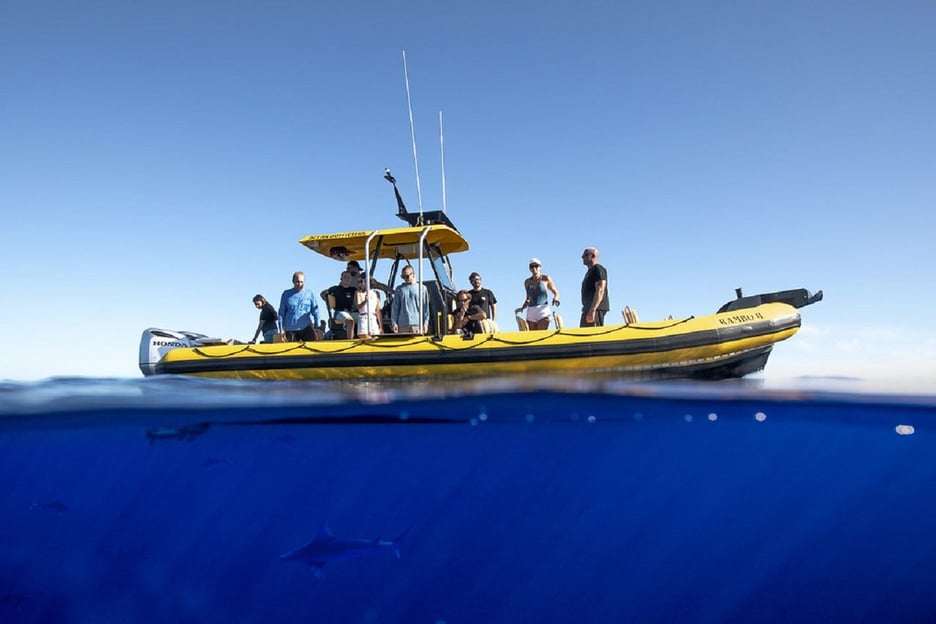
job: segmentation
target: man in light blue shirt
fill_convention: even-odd
[[[412,266],[405,266],[401,273],[404,283],[397,287],[394,293],[391,309],[392,332],[397,333],[423,334],[428,333],[429,305],[428,290],[424,285],[418,285],[414,282],[415,274]],[[422,317],[420,323],[420,298],[422,302]]]
[[[293,288],[284,291],[281,296],[279,311],[279,320],[287,342],[308,341],[318,340],[315,331],[319,324],[319,317],[318,308],[313,291],[304,287],[304,272],[295,272],[292,278]]]

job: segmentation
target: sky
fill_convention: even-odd
[[[307,234],[401,226],[383,169],[390,168],[411,211],[419,207],[402,58],[406,50],[423,209],[442,208],[439,114],[443,114],[446,212],[472,246],[453,260],[457,283],[468,288],[467,274],[477,270],[497,297],[500,325],[512,327],[530,257],[539,257],[561,293],[567,325],[579,318],[582,248],[596,246],[608,274],[613,319],[628,304],[645,320],[708,314],[735,295],[794,288],[825,291],[823,302],[802,309],[802,331],[776,347],[763,377],[862,378],[896,390],[936,387],[936,331],[926,311],[936,307],[932,251],[936,220],[936,4],[920,1],[518,1],[329,3],[272,1],[0,2],[0,180],[2,289],[0,379],[31,380],[57,376],[138,377],[139,334],[147,327],[183,329],[248,341],[256,328],[255,293],[276,302],[297,269],[316,292],[337,282],[341,266],[299,245]]]

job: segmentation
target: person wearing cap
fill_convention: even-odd
[[[548,292],[553,294],[552,305],[560,306],[560,296],[552,278],[541,272],[542,264],[538,258],[532,258],[529,262],[529,269],[532,275],[523,282],[526,294],[526,298],[522,306],[516,309],[514,313],[519,313],[526,309],[526,321],[530,330],[541,330],[548,329],[552,314],[549,304]]]
[[[582,286],[582,315],[580,321],[580,327],[588,327],[603,326],[606,312],[610,310],[607,286],[607,270],[598,263],[598,249],[591,247],[584,250],[582,256],[582,262],[588,269],[583,279]]]
[[[347,262],[346,269],[351,273],[352,285],[357,284],[358,276],[364,273],[364,272],[359,262],[355,260],[350,260]],[[389,286],[377,280],[372,275],[370,278],[370,288],[380,290],[386,294],[390,294],[392,290]]]

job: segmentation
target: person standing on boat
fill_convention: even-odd
[[[312,289],[304,289],[304,272],[295,272],[292,278],[293,288],[285,290],[281,296],[279,311],[280,323],[287,342],[308,341],[318,340],[315,330],[319,325],[319,316],[318,307]]]
[[[358,291],[355,295],[355,305],[357,312],[357,321],[358,337],[365,340],[380,335],[382,324],[381,300],[377,291],[372,289],[368,290],[366,277],[363,273],[358,279]]]
[[[273,337],[277,330],[277,324],[278,316],[276,311],[270,303],[262,295],[258,294],[253,298],[254,306],[260,310],[260,315],[258,325],[254,335],[249,343],[256,343],[258,337],[262,332],[263,341],[268,343],[273,342]]]
[[[607,270],[597,262],[599,254],[597,248],[589,247],[584,250],[582,256],[582,262],[588,268],[582,283],[582,314],[579,327],[603,326],[606,312],[610,309],[607,286]]]
[[[497,301],[493,292],[488,289],[482,287],[482,277],[476,272],[472,272],[468,278],[473,288],[469,291],[471,296],[471,306],[477,305],[484,313],[486,318],[495,324],[496,308]]]
[[[404,283],[397,287],[392,300],[391,313],[392,331],[396,333],[423,334],[428,333],[429,305],[428,291],[425,285],[415,284],[415,271],[411,265],[405,265],[400,273]]]
[[[541,330],[548,329],[552,314],[549,304],[548,292],[553,294],[552,304],[556,306],[560,306],[560,297],[557,289],[551,277],[541,272],[542,264],[538,258],[532,258],[529,263],[529,269],[532,275],[523,282],[526,294],[526,298],[522,306],[516,309],[514,313],[519,313],[526,309],[526,319],[529,330]]]

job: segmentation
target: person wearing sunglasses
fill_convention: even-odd
[[[415,271],[411,265],[405,265],[401,272],[403,283],[395,289],[391,307],[391,328],[394,333],[423,334],[428,333],[429,305],[428,291],[425,285],[418,285],[415,281]],[[422,303],[420,311],[420,300]]]
[[[582,315],[580,321],[580,327],[588,327],[603,326],[606,313],[610,309],[607,285],[607,271],[598,261],[599,254],[597,248],[589,247],[584,250],[582,256],[582,262],[588,269],[583,279],[582,286]]]
[[[453,319],[452,330],[475,334],[484,332],[482,322],[487,316],[480,306],[472,303],[472,295],[466,290],[459,290],[456,295],[456,308],[453,314]]]
[[[538,258],[532,258],[529,263],[529,269],[532,275],[524,281],[524,287],[526,294],[526,298],[522,306],[516,309],[515,314],[526,310],[526,319],[529,330],[543,330],[548,329],[552,314],[549,304],[548,292],[554,296],[552,302],[554,306],[560,306],[560,297],[557,289],[551,277],[541,272],[542,264]]]
[[[293,288],[285,290],[281,296],[279,311],[279,320],[287,342],[308,341],[314,341],[318,339],[315,330],[319,325],[319,315],[318,308],[312,289],[304,289],[304,272],[295,272],[292,278]]]

